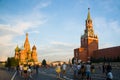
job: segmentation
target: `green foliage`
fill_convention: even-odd
[[[42,64],[44,66],[48,65],[47,64],[45,59],[43,59]]]
[[[8,57],[7,61],[5,66],[8,67],[14,67],[18,65],[19,65],[19,60],[14,58],[15,57]]]

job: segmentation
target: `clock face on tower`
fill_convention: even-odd
[[[91,34],[93,34],[93,29],[89,29],[88,32]]]

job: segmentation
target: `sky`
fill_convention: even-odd
[[[11,57],[14,56],[15,52],[16,51],[14,51],[17,45],[18,45],[21,49],[25,41],[25,34],[28,33],[29,35],[29,40],[31,48],[35,44],[37,48],[38,60],[41,61],[45,59],[48,61],[57,61],[55,60],[67,61],[73,57],[74,53],[73,49],[81,47],[80,46],[80,36],[84,34],[85,26],[85,21],[87,17],[88,12],[88,8],[90,8],[90,14],[93,22],[93,26],[95,34],[97,34],[99,39],[99,49],[104,48],[118,46],[120,46],[120,16],[120,5],[119,0],[0,0],[0,56],[0,62],[2,59],[2,61],[7,59],[7,57]]]

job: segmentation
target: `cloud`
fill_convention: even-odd
[[[73,51],[76,45],[76,44],[69,43],[56,41],[54,41],[50,42],[50,44],[48,46],[44,45],[45,46],[40,46],[39,51],[38,49],[39,54],[38,52],[39,56],[38,56],[40,61],[44,59],[46,59],[50,61],[60,60],[67,61],[73,57],[74,52]]]
[[[119,41],[117,44],[112,44],[117,40],[115,39],[119,40],[120,38],[119,33],[120,35],[120,30],[119,25],[120,25],[118,21],[112,20],[107,20],[106,18],[102,17],[95,17],[93,21],[95,22],[93,22],[95,30],[95,35],[97,32],[97,34],[99,38],[99,40],[100,48],[104,48],[108,47],[117,46],[119,45]]]
[[[46,2],[38,2],[38,3],[33,9],[33,10],[37,10],[48,7],[51,3],[52,2],[48,1]]]

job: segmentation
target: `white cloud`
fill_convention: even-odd
[[[49,1],[45,2],[38,2],[38,4],[32,9],[35,10],[39,10],[39,9],[48,7],[51,3],[52,2]]]
[[[93,21],[94,26],[95,30],[95,34],[96,32],[99,38],[99,42],[100,46],[98,47],[103,48],[109,47],[116,46],[120,45],[119,43],[115,44],[113,43],[117,40],[115,39],[119,40],[120,38],[119,33],[120,35],[120,30],[118,21],[110,20],[105,19],[107,18],[99,17],[95,17]]]
[[[38,56],[40,61],[44,59],[46,59],[50,61],[59,60],[67,61],[73,57],[74,52],[73,51],[76,46],[76,44],[74,44],[63,42],[54,41],[50,42],[50,44],[46,46],[47,45],[41,46],[40,47],[38,51],[39,53],[38,52],[39,56]]]

